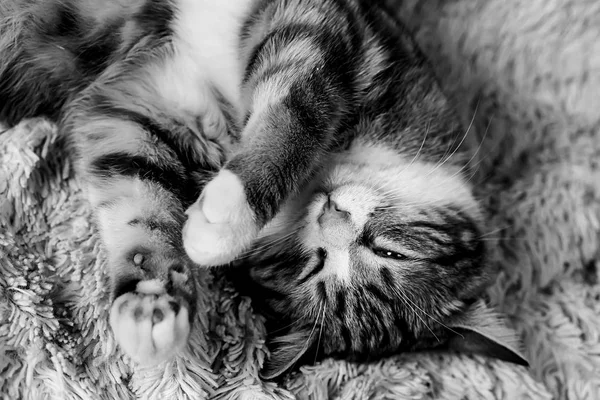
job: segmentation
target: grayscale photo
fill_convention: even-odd
[[[194,400],[426,400],[600,400],[600,1],[589,0],[0,0],[0,400]]]

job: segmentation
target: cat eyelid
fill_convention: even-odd
[[[399,260],[404,260],[409,259],[409,257],[401,253],[396,251],[383,248],[376,247],[372,247],[371,249],[374,254],[379,257],[383,258]]]
[[[413,251],[411,251],[403,246],[400,247],[398,243],[390,240],[380,240],[380,237],[371,242],[369,247],[372,252],[377,256],[383,258],[399,260],[407,260],[414,259],[418,258],[418,254]]]

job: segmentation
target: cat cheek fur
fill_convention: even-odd
[[[414,345],[413,350],[427,350],[437,347],[444,348],[461,353],[477,355],[482,355],[525,366],[530,365],[521,350],[518,335],[507,325],[505,320],[481,300],[470,306],[460,314],[446,322],[447,333],[439,333],[436,338],[422,338]],[[275,379],[292,369],[304,359],[313,358],[319,354],[318,348],[320,335],[315,334],[317,323],[311,326],[297,327],[289,332],[271,337],[268,344],[271,352],[270,357],[266,360],[260,373],[262,378],[268,380]]]

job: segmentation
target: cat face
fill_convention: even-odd
[[[487,269],[485,243],[481,238],[481,211],[458,167],[415,161],[388,150],[358,145],[334,161],[334,166],[296,199],[287,204],[279,216],[264,232],[263,236],[243,264],[250,264],[250,276],[262,289],[261,296],[267,309],[290,326],[289,333],[272,339],[273,354],[265,374],[273,376],[286,369],[304,354],[336,355],[361,361],[399,352],[443,345],[458,331],[451,326],[460,318],[468,318],[469,310],[481,310],[474,300],[491,276]]]

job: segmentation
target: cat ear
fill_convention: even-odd
[[[453,331],[447,344],[450,349],[459,352],[483,355],[525,366],[529,366],[528,362],[520,351],[520,340],[516,332],[507,326],[501,315],[488,307],[482,299],[475,303],[463,314],[448,325]]]
[[[308,352],[314,349],[314,338],[309,329],[301,329],[297,331],[273,338],[269,344],[270,356],[265,362],[260,373],[261,378],[267,380],[275,379],[290,369]]]

